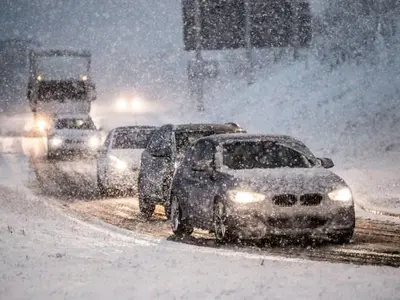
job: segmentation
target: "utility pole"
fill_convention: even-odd
[[[247,68],[246,73],[248,86],[254,83],[253,64],[252,51],[251,30],[252,26],[251,15],[251,9],[250,5],[249,0],[245,0],[244,3],[245,25],[245,38],[246,56]]]
[[[202,30],[201,9],[200,4],[200,0],[195,0],[195,18],[196,36],[195,59],[195,72],[194,81],[195,93],[198,111],[204,111],[204,72],[203,67],[204,65],[202,55],[201,57],[202,43],[201,45],[202,40],[201,36]]]

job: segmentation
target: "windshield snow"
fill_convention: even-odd
[[[241,141],[229,143],[223,145],[223,164],[232,169],[247,169],[262,168],[260,169],[289,167],[292,168],[311,168],[313,165],[303,154],[288,147],[287,146],[271,142],[260,142],[258,141],[246,142]]]

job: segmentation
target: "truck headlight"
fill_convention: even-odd
[[[228,192],[228,195],[229,199],[235,202],[240,203],[247,203],[260,202],[266,199],[265,195],[258,193],[244,191],[236,190],[232,190]]]
[[[38,120],[36,123],[37,128],[42,132],[44,132],[45,131],[47,126],[47,122],[43,120]]]
[[[335,201],[348,202],[353,200],[352,193],[350,189],[351,188],[345,187],[337,189],[336,189],[331,192],[328,193],[328,197],[332,200]]]

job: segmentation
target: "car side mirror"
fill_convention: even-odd
[[[194,162],[192,166],[192,170],[196,171],[205,172],[209,172],[214,170],[214,168],[211,160],[202,160]]]
[[[322,167],[326,168],[326,169],[334,167],[334,163],[333,163],[332,159],[328,158],[318,158],[319,161]]]

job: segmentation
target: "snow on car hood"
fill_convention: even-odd
[[[141,155],[144,150],[145,149],[110,149],[108,156],[112,155],[124,161],[132,167],[134,168],[138,168],[140,167]]]
[[[67,138],[82,138],[96,136],[100,136],[98,131],[94,130],[89,130],[69,129],[58,129],[56,130],[52,130],[50,134],[50,135],[62,137]]]
[[[300,169],[288,168],[277,168],[275,169],[252,169],[240,170],[224,169],[224,173],[228,174],[234,177],[238,186],[252,189],[252,190],[265,193],[270,192],[277,193],[299,193],[316,192],[323,193],[332,188],[346,185],[343,179],[329,170],[321,168]]]

